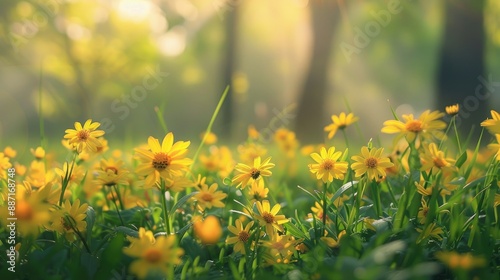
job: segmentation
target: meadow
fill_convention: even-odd
[[[324,124],[325,142],[314,145],[300,145],[293,131],[283,128],[275,130],[271,141],[264,141],[256,128],[249,125],[246,141],[232,146],[222,145],[210,130],[219,110],[217,108],[199,145],[193,145],[189,139],[178,139],[160,118],[157,135],[143,135],[144,141],[131,150],[115,149],[98,122],[90,120],[76,120],[74,126],[60,129],[60,148],[53,150],[33,146],[31,161],[18,162],[15,142],[1,149],[0,252],[1,279],[259,279],[454,279],[495,279],[500,273],[499,181],[500,139],[500,115],[495,111],[481,123],[482,133],[476,144],[463,137],[456,125],[458,105],[447,107],[445,112],[427,110],[418,115],[396,115],[383,123],[380,133],[394,136],[392,144],[385,147],[370,138],[363,146],[353,146],[344,132],[364,121],[351,112],[334,114],[330,124]],[[332,138],[345,142],[342,149],[332,146]],[[447,113],[451,122],[442,121]]]

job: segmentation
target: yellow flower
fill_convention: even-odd
[[[57,175],[62,178],[65,178],[68,173],[71,172],[69,179],[69,182],[78,184],[84,179],[86,171],[84,167],[80,165],[72,164],[71,165],[66,162],[65,162],[62,169],[57,168],[54,170]]]
[[[267,247],[267,256],[265,256],[268,262],[272,264],[277,263],[283,263],[285,264],[290,263],[294,253],[297,251],[296,246],[300,241],[295,240],[293,236],[289,235],[283,235],[273,234],[271,240],[263,242],[263,246]]]
[[[220,177],[223,178],[227,177],[232,171],[235,163],[234,163],[231,152],[229,148],[225,146],[217,147],[212,145],[209,149],[209,155],[201,154],[200,157],[200,161],[205,169],[210,172],[217,172]]]
[[[342,153],[340,152],[335,152],[335,148],[331,147],[327,150],[322,146],[320,154],[316,153],[311,154],[312,159],[317,162],[314,164],[309,164],[309,168],[311,173],[316,174],[316,178],[319,180],[320,179],[324,182],[331,182],[335,179],[343,179],[348,167],[348,163],[343,161],[336,161],[341,157]]]
[[[10,162],[10,158],[5,156],[6,155],[2,152],[0,152],[0,178],[5,179],[7,179],[7,174],[6,170],[12,167],[12,165]]]
[[[330,124],[324,128],[324,132],[325,131],[329,132],[328,137],[328,139],[332,139],[336,133],[338,129],[344,129],[358,120],[359,118],[354,116],[352,112],[346,115],[343,111],[339,116],[333,115],[331,116],[332,122],[332,124]]]
[[[272,173],[269,169],[274,168],[275,164],[270,162],[271,158],[270,156],[262,162],[260,157],[254,158],[253,166],[249,166],[243,163],[238,163],[235,168],[240,174],[236,175],[233,179],[231,183],[236,184],[236,187],[240,187],[243,189],[248,185],[252,183],[253,181],[261,179],[263,177],[272,175]]]
[[[274,139],[278,145],[278,146],[286,155],[286,156],[290,158],[295,156],[295,152],[299,144],[296,138],[296,137],[295,133],[289,130],[284,128],[281,128],[276,131],[274,135]]]
[[[129,172],[122,167],[123,163],[121,160],[116,160],[112,158],[108,160],[102,159],[100,162],[100,168],[97,172],[97,177],[94,182],[99,186],[104,186],[127,185],[128,183],[127,177]]]
[[[451,116],[455,116],[454,115],[458,114],[459,110],[459,104],[453,104],[455,105],[446,106],[445,109],[446,113]]]
[[[243,224],[242,219],[237,219],[235,222],[235,226],[230,225],[228,226],[228,230],[236,236],[226,238],[226,243],[229,244],[235,244],[234,246],[234,250],[235,252],[239,252],[244,255],[246,254],[245,245],[249,239],[251,235],[250,231],[253,225],[254,225],[254,221],[252,221],[248,222],[245,227]]]
[[[225,205],[221,200],[227,197],[227,194],[221,191],[217,191],[218,185],[217,183],[213,183],[210,187],[203,185],[199,188],[199,192],[194,196],[197,202],[199,207],[203,210],[207,208],[211,209],[212,207],[221,208],[225,206]]]
[[[17,185],[16,188],[17,189],[15,210],[14,214],[16,218],[16,228],[19,234],[25,237],[30,235],[35,237],[38,236],[39,230],[41,227],[46,225],[50,218],[50,212],[49,214],[50,205],[45,202],[48,194],[48,189],[33,191],[32,190],[30,185],[25,183],[24,185]],[[7,222],[7,218],[12,217],[9,212],[6,204],[0,208],[1,223]]]
[[[190,180],[183,176],[181,177],[177,177],[165,179],[165,190],[167,191],[176,192],[180,192],[184,190],[185,188],[194,186],[194,183]]]
[[[436,258],[446,265],[452,269],[458,269],[469,270],[486,266],[487,262],[483,257],[478,256],[474,256],[470,253],[466,253],[462,254],[452,251],[453,252],[446,252],[440,251],[435,254]]]
[[[366,228],[371,230],[373,231],[377,231],[377,230],[373,225],[375,221],[376,220],[366,217],[363,220],[363,222]]]
[[[269,189],[264,186],[264,181],[262,180],[257,180],[252,183],[248,193],[250,197],[250,201],[252,204],[256,201],[262,201],[265,197],[266,199],[269,192]]]
[[[355,176],[360,177],[366,173],[369,180],[377,180],[381,177],[387,176],[385,169],[395,166],[388,157],[382,157],[383,148],[369,150],[368,147],[365,146],[361,148],[361,155],[357,155],[350,158],[356,162],[351,164],[351,168],[355,171]]]
[[[253,139],[255,140],[259,138],[260,136],[260,134],[256,129],[254,125],[249,125],[247,129],[247,131],[249,139]]]
[[[11,158],[15,158],[17,154],[17,150],[16,152],[12,147],[8,146],[6,147],[5,147],[3,152],[5,156]]]
[[[311,206],[311,210],[313,214],[318,220],[322,220],[324,215],[324,211],[322,206],[319,202],[315,201],[315,204],[312,208]],[[327,223],[331,221],[330,220],[328,216],[326,216],[326,221]]]
[[[493,143],[488,145],[488,148],[492,150],[496,151],[496,157],[495,157],[497,161],[500,161],[500,134],[495,134],[496,139],[497,143]]]
[[[451,158],[445,158],[444,152],[439,150],[435,143],[431,143],[425,148],[425,152],[423,156],[421,156],[421,161],[422,165],[421,169],[422,171],[427,170],[431,170],[433,174],[437,173],[440,169],[444,172],[451,172],[455,170],[455,168],[452,164],[456,161]]]
[[[138,233],[138,238],[127,236],[127,239],[133,244],[129,245],[132,246],[134,243],[135,242],[141,239],[144,239],[149,240],[149,241],[152,245],[155,241],[154,233],[142,227],[140,227]]]
[[[96,152],[98,148],[102,145],[100,141],[97,138],[104,135],[105,132],[102,130],[96,130],[101,124],[97,122],[92,123],[91,118],[84,123],[83,128],[80,122],[75,122],[75,129],[68,129],[64,132],[66,133],[64,137],[65,139],[69,139],[69,144],[73,145],[78,153],[81,153],[85,148],[92,152]]]
[[[30,151],[33,156],[38,160],[40,160],[44,158],[46,153],[44,149],[42,147],[38,147],[35,149],[31,148]]]
[[[441,234],[444,234],[443,230],[434,223],[430,223],[424,230],[418,228],[416,229],[420,234],[420,235],[416,242],[417,244],[424,240],[428,238],[434,238],[438,240],[442,240]]]
[[[253,163],[255,158],[260,157],[264,157],[267,153],[267,149],[264,147],[253,142],[246,142],[246,143],[237,147],[238,152],[240,156],[242,163],[249,164]]]
[[[209,132],[208,134],[205,132],[200,135],[201,139],[201,140],[205,139],[205,144],[210,145],[214,144],[216,143],[218,139],[215,133]]]
[[[432,194],[434,185],[427,186],[427,188],[424,187],[425,183],[422,179],[420,182],[421,183],[414,182],[414,183],[417,188],[417,192],[423,196],[429,196]]]
[[[86,212],[88,208],[88,204],[86,203],[80,205],[80,200],[76,199],[72,205],[68,200],[65,201],[63,206],[59,209],[55,210],[51,215],[51,222],[47,227],[48,229],[65,235],[65,236],[68,241],[72,241],[76,239],[75,232],[81,233],[85,231],[87,224],[85,220],[86,218]]]
[[[283,215],[278,215],[278,213],[281,208],[279,204],[274,205],[271,210],[270,204],[268,200],[261,201],[263,202],[257,201],[256,204],[257,210],[256,214],[256,218],[259,222],[261,226],[265,226],[266,233],[271,237],[274,233],[274,229],[279,230],[277,231],[283,232],[284,230],[282,224],[287,223],[289,220]]]
[[[491,110],[491,114],[493,119],[488,119],[482,122],[481,125],[482,126],[486,127],[489,132],[493,134],[500,134],[500,114],[497,112],[493,110]]]
[[[130,247],[124,248],[123,253],[135,259],[130,265],[129,269],[131,273],[137,275],[139,279],[145,279],[148,275],[152,276],[159,273],[162,276],[167,276],[172,267],[181,263],[181,257],[184,253],[184,251],[176,246],[176,235],[164,236],[160,236],[152,243],[149,236],[143,235],[131,243]]]
[[[141,162],[136,169],[138,175],[146,176],[145,183],[146,187],[149,187],[153,186],[160,181],[160,177],[166,179],[171,177],[182,176],[182,171],[187,170],[192,163],[191,159],[185,157],[190,142],[179,141],[174,143],[174,137],[172,133],[168,133],[164,138],[161,145],[157,139],[150,136],[148,139],[148,143],[149,149],[145,149],[139,148],[135,149],[136,154]]]
[[[218,217],[212,215],[208,215],[203,221],[199,216],[193,218],[194,222],[193,227],[195,235],[200,239],[203,244],[213,244],[217,243],[222,235],[222,229]]]
[[[421,200],[422,207],[419,208],[419,211],[417,216],[421,224],[425,224],[427,216],[429,209],[427,203],[423,197]]]
[[[495,194],[494,201],[494,207],[496,207],[500,205],[500,194]]]
[[[440,120],[438,120],[444,116],[444,114],[438,111],[431,112],[430,110],[427,110],[422,113],[418,119],[414,119],[413,114],[403,115],[404,122],[396,120],[389,120],[384,122],[384,126],[381,131],[390,134],[399,133],[396,139],[405,136],[409,143],[413,142],[416,138],[418,136],[420,140],[428,139],[429,140],[433,138],[441,139],[445,136],[442,130],[446,127],[446,123]]]
[[[326,237],[327,233],[325,230],[325,236],[321,237],[320,239],[329,247],[334,248],[339,246],[341,238],[347,233],[345,232],[347,231],[343,230],[338,234],[338,236],[337,240],[331,237]]]

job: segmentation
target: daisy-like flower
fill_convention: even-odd
[[[445,252],[441,251],[435,254],[436,258],[447,266],[452,269],[469,270],[476,268],[487,266],[487,262],[485,258],[480,256],[474,256],[470,253],[461,254],[453,251],[449,252]]]
[[[267,261],[272,264],[277,263],[282,263],[286,264],[291,262],[293,255],[296,251],[296,245],[302,241],[295,240],[294,236],[288,235],[283,235],[273,234],[270,241],[263,242],[263,246],[267,247]]]
[[[428,238],[434,238],[440,241],[444,238],[440,235],[444,233],[443,230],[434,223],[430,223],[424,230],[418,228],[416,229],[420,234],[420,235],[416,242],[417,244]]]
[[[329,132],[328,137],[328,139],[332,139],[338,130],[339,129],[344,129],[355,122],[360,118],[356,117],[355,117],[353,113],[345,114],[343,111],[339,116],[333,115],[331,116],[332,122],[332,123],[325,127],[323,131]]]
[[[453,104],[455,105],[446,106],[445,109],[446,113],[451,116],[455,116],[459,111],[459,106],[460,108],[459,104]]]
[[[429,209],[427,203],[423,197],[421,200],[421,202],[422,206],[419,209],[418,215],[417,216],[421,224],[425,224],[427,216]]]
[[[194,183],[190,180],[183,176],[181,177],[177,177],[165,179],[165,190],[167,191],[174,192],[178,192],[182,191],[188,187],[190,187],[194,186]]]
[[[251,235],[250,231],[253,225],[254,225],[254,221],[251,221],[246,224],[246,226],[243,225],[242,219],[237,219],[235,222],[235,226],[231,225],[228,226],[228,230],[236,236],[226,238],[226,243],[229,244],[234,244],[234,250],[235,252],[239,252],[244,255],[246,254],[245,245],[249,239]]]
[[[159,275],[164,276],[168,275],[170,267],[181,263],[181,257],[184,253],[184,251],[176,246],[176,235],[164,236],[159,236],[152,244],[150,237],[146,234],[133,241],[129,247],[123,249],[123,253],[135,259],[130,265],[129,270],[131,273],[137,275],[139,279],[144,279],[150,276]]]
[[[351,168],[355,171],[355,176],[360,177],[365,174],[369,180],[377,180],[381,177],[386,176],[386,169],[395,166],[388,157],[382,157],[383,148],[369,150],[368,147],[365,146],[361,148],[361,155],[356,155],[350,158],[355,162],[351,164]]]
[[[334,248],[339,246],[341,238],[346,234],[346,230],[342,230],[338,235],[337,239],[335,239],[331,237],[327,237],[327,233],[325,230],[325,236],[324,236],[320,238],[328,247]]]
[[[95,181],[94,181],[96,185],[101,186],[107,186],[109,187],[117,185],[127,185],[128,181],[127,177],[129,172],[123,168],[123,162],[120,160],[116,160],[112,158],[108,160],[102,159],[100,162],[100,168],[97,172],[97,177]]]
[[[253,163],[255,158],[259,157],[263,157],[267,154],[267,150],[264,146],[256,144],[257,143],[251,142],[246,142],[246,143],[237,147],[240,159],[242,163],[249,164]]]
[[[38,160],[41,160],[45,158],[45,154],[46,154],[45,150],[41,147],[37,147],[36,149],[31,148],[30,151],[33,156]]]
[[[55,172],[59,177],[64,178],[69,174],[69,182],[78,184],[79,183],[84,179],[86,171],[84,167],[83,166],[74,164],[72,168],[72,164],[71,163],[69,164],[65,162],[62,169],[58,168],[55,168]]]
[[[421,156],[421,161],[422,165],[421,169],[422,171],[427,170],[431,170],[434,174],[441,170],[447,173],[455,170],[454,164],[455,160],[451,158],[446,158],[443,151],[440,151],[435,143],[431,143],[425,148],[425,152],[423,156]]]
[[[443,117],[444,113],[437,111],[426,110],[420,115],[418,119],[414,118],[413,114],[403,115],[404,122],[397,120],[389,120],[384,122],[384,126],[381,131],[390,134],[399,133],[396,139],[406,136],[407,141],[410,143],[414,141],[418,136],[420,140],[428,139],[429,140],[433,138],[441,139],[445,136],[442,130],[446,128],[446,123],[439,119]]]
[[[496,160],[499,161],[500,159],[500,134],[495,134],[496,139],[497,143],[493,143],[488,145],[488,148],[494,151],[496,151]]]
[[[39,233],[40,228],[46,225],[50,218],[50,212],[49,214],[50,205],[46,201],[48,194],[48,189],[44,189],[36,191],[32,191],[31,186],[25,182],[23,185],[17,185],[15,216],[17,218],[16,223],[16,228],[19,234],[25,237],[30,236],[36,237]],[[6,205],[5,207],[1,207],[0,211],[1,223],[6,222],[11,216]]]
[[[135,149],[136,154],[141,162],[136,169],[138,175],[146,176],[145,183],[145,187],[151,187],[160,182],[160,178],[168,178],[182,176],[183,171],[187,170],[192,163],[191,159],[185,157],[190,142],[179,141],[174,143],[174,137],[172,133],[168,133],[164,138],[161,145],[157,139],[153,137],[148,137],[148,143],[149,149],[145,149],[139,148]]]
[[[64,205],[59,209],[55,210],[51,215],[51,222],[47,227],[48,229],[65,235],[65,236],[68,241],[72,241],[76,239],[75,232],[82,232],[86,230],[87,224],[85,220],[86,218],[86,212],[88,208],[88,203],[81,204],[78,198],[72,205],[69,200],[65,200]]]
[[[201,185],[198,193],[194,195],[199,207],[203,210],[207,208],[210,209],[213,207],[220,208],[224,207],[225,205],[222,201],[228,195],[221,191],[217,191],[218,185],[217,183],[213,183],[209,188],[208,185]]]
[[[269,192],[269,189],[265,187],[264,182],[263,180],[257,180],[252,183],[248,193],[250,198],[250,202],[253,204],[256,201],[262,201],[265,197],[266,199]]]
[[[198,216],[194,218],[193,228],[196,236],[200,239],[203,244],[213,244],[217,243],[222,235],[222,229],[218,217],[210,215],[203,220]]]
[[[324,216],[324,212],[323,207],[319,202],[315,201],[315,205],[311,207],[311,210],[314,216],[315,217],[319,220],[322,220]],[[329,217],[327,215],[326,217],[326,222],[328,223],[331,221]]]
[[[497,112],[493,110],[491,110],[492,119],[488,119],[482,122],[481,125],[481,126],[486,127],[486,128],[490,133],[495,134],[500,134],[500,114]]]
[[[2,152],[0,152],[0,178],[5,179],[7,179],[7,174],[6,170],[12,167],[12,165],[10,162],[10,158],[5,156],[6,155]]]
[[[279,149],[284,152],[288,158],[293,158],[295,155],[296,150],[299,144],[296,138],[296,137],[295,133],[289,130],[284,128],[281,128],[276,131],[274,135],[274,139],[278,145]]]
[[[341,157],[342,153],[340,152],[335,152],[335,148],[331,147],[327,150],[322,146],[320,154],[316,153],[311,154],[312,159],[317,162],[313,164],[309,164],[309,168],[311,173],[315,174],[317,179],[320,179],[324,182],[331,182],[335,179],[343,179],[348,167],[348,163],[343,161],[336,161]]]
[[[11,158],[15,158],[17,154],[17,151],[12,148],[11,146],[8,146],[4,148],[3,152],[5,156]]]
[[[283,232],[284,230],[282,224],[289,222],[285,215],[278,215],[278,213],[281,208],[279,204],[274,205],[271,210],[270,203],[267,199],[261,202],[259,201],[256,202],[257,211],[255,214],[256,219],[258,220],[261,226],[265,226],[265,230],[268,235],[271,236],[274,234],[274,229],[279,230],[277,231]]]
[[[96,152],[98,148],[102,145],[100,141],[97,138],[102,136],[106,133],[102,130],[97,130],[101,123],[97,122],[92,123],[91,118],[84,123],[83,128],[80,122],[75,122],[75,129],[68,129],[64,132],[66,133],[64,137],[65,139],[69,139],[69,144],[73,145],[73,146],[79,154],[85,149],[87,149],[92,152]]]
[[[249,166],[243,163],[238,163],[234,169],[240,173],[234,177],[232,181],[233,184],[236,184],[236,187],[240,187],[243,189],[248,185],[252,183],[253,181],[261,179],[263,177],[272,175],[271,169],[276,165],[270,162],[271,158],[270,156],[262,162],[260,157],[254,158],[253,166]]]

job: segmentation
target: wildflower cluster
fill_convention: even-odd
[[[190,150],[191,141],[175,141],[173,132],[143,138],[145,142],[134,148],[114,149],[105,138],[99,123],[88,120],[82,125],[78,122],[62,136],[61,152],[38,147],[31,149],[31,162],[18,162],[16,149],[8,146],[0,154],[0,193],[3,199],[0,205],[0,251],[9,248],[7,222],[8,170],[15,167],[17,184],[15,217],[17,225],[16,243],[18,270],[16,278],[28,278],[31,273],[45,271],[47,277],[104,279],[136,277],[140,279],[159,278],[175,279],[222,278],[254,279],[259,277],[348,278],[384,279],[405,275],[409,278],[490,278],[498,275],[500,266],[499,221],[500,192],[498,178],[500,155],[500,115],[495,111],[481,124],[489,133],[483,133],[480,142],[474,145],[461,142],[454,122],[459,106],[449,106],[445,111],[452,116],[450,124],[441,120],[445,113],[427,110],[418,116],[410,114],[384,122],[381,128],[383,134],[395,135],[391,146],[385,147],[378,141],[362,139],[365,144],[355,148],[345,132],[360,119],[352,113],[333,114],[331,123],[324,128],[326,142],[301,146],[294,132],[283,127],[275,131],[272,143],[263,144],[255,127],[249,126],[247,140],[234,147],[219,145],[217,136],[209,131],[202,134],[202,144],[196,153]],[[344,134],[344,143],[336,137],[339,130]]]

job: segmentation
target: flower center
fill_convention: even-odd
[[[162,254],[160,251],[154,248],[150,248],[145,252],[143,256],[146,261],[150,263],[155,264],[159,262],[161,260]]]
[[[171,162],[171,158],[166,154],[162,152],[154,154],[154,158],[152,164],[155,169],[160,171],[166,169]]]
[[[23,201],[19,203],[18,204],[15,210],[16,214],[16,216],[18,219],[27,220],[31,220],[33,217],[33,210],[29,203]]]
[[[71,219],[70,217],[66,216],[67,217],[62,217],[61,219],[61,223],[65,230],[68,231],[72,230],[72,227],[70,223],[69,219]]]
[[[210,193],[204,193],[201,198],[202,198],[202,200],[209,202],[211,202],[213,199],[213,195]]]
[[[346,123],[340,123],[342,124],[338,124],[337,128],[338,126],[338,129],[344,129],[348,126],[347,125]]]
[[[334,162],[332,160],[328,159],[324,161],[322,165],[323,169],[327,171],[332,170],[334,167]]]
[[[434,165],[439,168],[445,167],[447,164],[447,163],[444,159],[438,158],[434,158],[433,161]]]
[[[285,249],[284,243],[283,245],[281,242],[277,242],[272,244],[272,248],[277,250],[280,251]]]
[[[271,213],[267,212],[265,212],[262,214],[262,218],[266,221],[265,222],[269,224],[274,222],[274,217]]]
[[[412,132],[417,133],[422,131],[422,122],[419,120],[412,120],[405,124],[405,126],[406,130]]]
[[[249,240],[250,235],[249,233],[245,231],[241,231],[238,235],[238,239],[242,242],[247,242],[248,238]]]
[[[81,130],[77,132],[77,138],[81,141],[85,141],[90,137],[90,133],[89,131],[84,129],[85,130]]]
[[[365,165],[369,168],[373,169],[377,167],[378,163],[377,159],[372,157],[369,158],[365,160]]]
[[[259,178],[260,174],[260,170],[259,170],[255,168],[254,167],[251,171],[250,175],[252,179],[253,178],[255,180]]]

